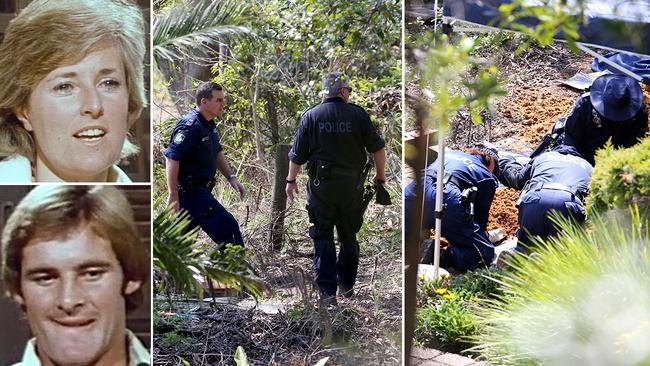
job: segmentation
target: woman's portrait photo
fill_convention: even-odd
[[[134,132],[147,103],[144,84],[144,76],[146,53],[146,31],[143,11],[137,3],[127,0],[35,0],[22,9],[6,28],[0,51],[0,182],[127,182],[148,180],[148,157],[139,159],[147,162],[143,173],[128,175],[121,163],[133,168],[133,158],[139,154],[149,156],[148,143],[138,147]]]

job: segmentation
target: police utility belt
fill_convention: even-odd
[[[313,183],[316,187],[320,185],[321,181],[322,181],[338,176],[343,176],[352,177],[356,179],[360,178],[361,172],[359,169],[355,169],[347,168],[342,167],[333,165],[333,163],[326,161],[317,160],[310,163],[308,170],[308,174]]]
[[[582,192],[578,190],[564,184],[551,182],[538,182],[532,183],[529,180],[524,187],[521,194],[516,202],[516,207],[518,207],[522,201],[524,195],[530,191],[551,190],[555,190],[564,191],[570,193],[574,197],[575,197],[582,202],[583,199],[587,192]]]
[[[470,221],[474,220],[475,212],[475,203],[478,191],[478,187],[471,185],[448,173],[444,175],[443,182],[444,186],[447,186],[448,184],[452,184],[460,190],[461,194],[461,201],[465,206],[466,219]],[[425,174],[434,177],[435,172],[428,172]],[[442,217],[441,213],[439,217]]]
[[[216,183],[216,178],[207,179],[203,178],[198,178],[191,176],[189,176],[179,180],[178,184],[178,188],[186,190],[196,187],[207,188],[208,190],[212,190]]]

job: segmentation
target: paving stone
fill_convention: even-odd
[[[430,349],[414,348],[411,353],[411,358],[419,359],[424,360],[432,360],[442,354],[444,353],[442,352],[434,349]]]
[[[446,365],[453,366],[468,366],[474,364],[475,360],[455,354],[449,353],[445,353],[435,358],[435,362],[440,362]]]
[[[414,366],[449,366],[449,365],[431,360],[416,360],[412,358],[411,365]]]

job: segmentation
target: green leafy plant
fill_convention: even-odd
[[[424,276],[420,278],[420,284],[418,290],[418,304],[425,304],[430,302],[434,302],[441,298],[448,300],[458,298],[464,301],[476,301],[480,299],[489,299],[502,293],[498,283],[493,279],[499,276],[499,270],[492,268],[484,268],[472,271],[453,277],[448,276],[439,278],[435,280],[424,280]]]
[[[303,315],[304,315],[305,311],[304,307],[301,304],[297,304],[292,307],[287,309],[286,313],[285,315],[289,318],[296,320],[300,319]]]
[[[245,287],[252,295],[259,297],[264,286],[262,282],[256,278],[255,272],[251,265],[246,262],[243,248],[229,244],[223,252],[216,248],[197,248],[195,244],[196,240],[197,228],[187,231],[190,221],[186,212],[172,213],[170,208],[161,210],[163,203],[162,197],[158,197],[154,203],[154,210],[159,210],[159,214],[155,217],[153,225],[153,246],[154,266],[162,272],[163,279],[160,283],[162,287],[171,285],[182,292],[195,294],[202,298],[203,290],[198,278],[204,278],[217,281],[230,286]]]
[[[499,284],[491,278],[498,276],[496,269],[482,269],[453,277],[444,277],[429,281],[420,279],[417,295],[419,308],[416,313],[416,322],[415,337],[418,344],[458,352],[470,347],[469,341],[478,334],[478,319],[475,313],[477,308],[486,300],[500,294]]]
[[[650,235],[648,219],[642,219],[637,208],[632,206],[626,215],[595,215],[588,228],[573,225],[567,220],[557,219],[561,235],[546,242],[537,242],[539,248],[535,256],[515,255],[509,262],[511,270],[498,279],[504,288],[504,294],[496,301],[490,302],[481,314],[481,331],[476,349],[492,362],[501,365],[593,365],[650,365],[650,288]]]
[[[237,366],[249,366],[250,364],[244,349],[242,346],[237,346],[234,358]]]
[[[650,138],[645,138],[639,144],[627,149],[615,149],[609,144],[602,149],[597,151],[596,158],[596,164],[592,174],[589,194],[586,201],[587,208],[592,211],[601,213],[611,209],[626,210],[630,203],[637,204],[643,217],[650,217],[650,163]]]
[[[453,297],[444,297],[450,293],[446,292],[439,295],[442,297],[433,302],[425,305],[416,310],[416,325],[415,334],[416,342],[422,345],[457,352],[464,348],[468,348],[464,344],[471,337],[476,335],[478,323],[476,317],[460,299]]]

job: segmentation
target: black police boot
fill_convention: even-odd
[[[321,304],[325,307],[335,307],[338,305],[336,297],[336,295],[329,295],[322,293],[321,292],[320,299]]]
[[[354,290],[352,287],[348,287],[341,284],[339,284],[338,287],[338,294],[346,298],[352,298],[354,294]]]

